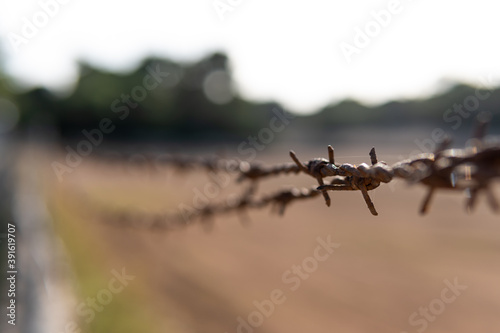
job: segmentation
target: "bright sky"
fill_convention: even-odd
[[[246,98],[257,100],[273,99],[298,112],[310,112],[330,102],[351,97],[370,103],[379,103],[388,99],[420,97],[433,93],[451,79],[480,85],[483,80],[489,84],[500,82],[500,48],[498,42],[500,4],[493,1],[367,0],[346,1],[330,0],[295,1],[289,0],[143,0],[139,1],[107,0],[56,0],[24,1],[0,0],[0,29],[3,52],[7,59],[6,65],[10,73],[24,84],[42,84],[55,89],[69,89],[77,74],[76,59],[84,59],[96,65],[114,70],[130,69],[149,54],[171,57],[176,60],[195,60],[215,50],[225,51],[231,59],[233,74],[239,93]],[[213,7],[219,5],[219,12]]]

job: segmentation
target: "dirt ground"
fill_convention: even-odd
[[[409,186],[401,180],[370,192],[380,216],[370,214],[359,192],[332,192],[332,207],[327,208],[320,197],[291,204],[282,217],[270,213],[269,209],[249,211],[249,224],[242,224],[240,218],[234,214],[216,217],[213,229],[209,232],[199,225],[168,233],[119,228],[106,225],[93,206],[80,201],[79,194],[95,202],[124,208],[163,212],[178,211],[180,203],[192,205],[197,189],[204,193],[204,186],[211,181],[205,172],[183,173],[168,168],[155,170],[95,161],[89,158],[60,184],[54,179],[56,201],[62,203],[76,215],[87,216],[86,227],[103,249],[102,257],[108,267],[124,267],[137,277],[134,283],[141,286],[146,300],[133,305],[151,312],[164,332],[288,332],[500,332],[500,217],[490,212],[483,197],[473,214],[465,213],[463,193],[438,192],[427,216],[419,216],[418,209],[425,191],[419,185]],[[283,185],[309,186],[315,184],[314,179],[303,176],[283,176],[278,179],[262,182],[260,193],[272,191]],[[218,201],[241,190],[232,184],[220,190],[213,200]],[[267,163],[289,161],[284,153],[282,157],[260,156]],[[305,159],[314,157],[310,151],[304,149],[297,153]],[[368,161],[368,157],[355,155],[352,162]],[[395,161],[398,157],[385,158],[380,153],[378,158]]]

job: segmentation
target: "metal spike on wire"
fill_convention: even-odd
[[[154,220],[150,225],[158,227],[161,220],[172,228],[187,225],[198,219],[208,226],[216,215],[238,211],[242,217],[247,209],[272,206],[272,210],[282,215],[290,203],[322,195],[327,206],[331,206],[332,202],[328,191],[360,191],[367,207],[372,215],[379,215],[368,192],[374,190],[382,183],[388,183],[395,178],[401,178],[413,183],[418,183],[427,187],[427,192],[420,207],[420,214],[428,213],[431,202],[438,190],[446,189],[465,192],[467,197],[465,206],[468,211],[472,211],[477,203],[478,194],[485,192],[488,204],[494,212],[498,212],[500,207],[491,188],[492,181],[500,175],[500,144],[487,145],[484,139],[489,119],[483,116],[473,136],[472,145],[464,149],[448,149],[451,141],[448,137],[437,147],[434,153],[423,154],[396,163],[390,166],[383,161],[379,161],[374,147],[369,151],[370,165],[363,163],[357,165],[346,163],[336,165],[333,146],[328,146],[328,159],[316,158],[304,163],[300,161],[295,152],[290,151],[291,162],[267,167],[257,163],[212,157],[206,158],[196,158],[172,156],[163,159],[163,162],[185,171],[201,168],[214,172],[228,172],[237,174],[237,182],[249,181],[250,185],[245,189],[241,195],[230,202],[208,204],[187,217],[178,214],[159,216],[155,215]],[[283,174],[301,174],[309,175],[317,181],[317,185],[309,189],[289,188],[271,194],[256,196],[257,181]],[[121,221],[128,220],[120,216]]]

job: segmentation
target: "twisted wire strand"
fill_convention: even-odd
[[[483,140],[486,124],[481,122],[474,137],[474,145],[465,149],[446,149],[451,144],[449,139],[444,140],[434,153],[425,153],[390,165],[378,159],[374,147],[369,152],[370,164],[364,163],[357,165],[348,163],[336,164],[333,147],[328,145],[328,158],[317,158],[302,163],[294,152],[290,151],[291,162],[270,166],[250,162],[212,157],[185,157],[169,155],[162,162],[184,171],[200,168],[215,172],[228,172],[236,174],[238,183],[246,181],[250,184],[239,197],[229,202],[219,203],[210,203],[188,216],[181,214],[169,214],[135,217],[152,228],[176,228],[190,224],[195,221],[207,222],[212,221],[214,216],[238,211],[244,220],[244,212],[248,209],[272,206],[274,211],[282,215],[289,204],[296,201],[312,198],[322,195],[327,206],[332,205],[328,191],[360,191],[367,206],[372,215],[379,215],[368,192],[376,189],[383,183],[389,183],[395,178],[402,178],[413,184],[418,183],[427,187],[427,192],[420,207],[420,213],[426,213],[436,192],[441,189],[460,191],[465,191],[467,196],[466,207],[469,211],[475,207],[478,195],[484,191],[488,203],[493,211],[498,212],[500,206],[491,189],[491,185],[494,179],[500,176],[500,144],[486,144]],[[308,189],[293,188],[283,189],[274,193],[256,196],[257,181],[285,174],[300,174],[301,172],[316,179],[318,185]],[[130,214],[108,213],[106,215],[109,222],[123,225],[134,224]]]

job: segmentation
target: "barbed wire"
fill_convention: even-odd
[[[383,183],[388,183],[397,177],[414,184],[420,183],[428,189],[420,207],[420,213],[424,214],[428,211],[433,197],[438,190],[465,191],[467,196],[466,207],[469,212],[474,208],[480,193],[485,193],[489,207],[497,213],[500,208],[491,188],[492,181],[500,175],[500,145],[496,143],[486,143],[484,138],[488,121],[480,121],[470,146],[464,149],[449,149],[452,140],[445,138],[433,153],[423,153],[412,158],[403,160],[391,165],[383,161],[379,161],[374,147],[369,152],[370,164],[362,163],[358,165],[348,163],[336,164],[333,146],[327,146],[328,158],[316,158],[302,163],[293,150],[289,152],[292,162],[269,166],[258,163],[214,157],[164,156],[160,162],[186,172],[191,172],[203,169],[213,172],[224,172],[236,174],[236,183],[248,182],[249,184],[239,196],[221,203],[209,203],[198,209],[192,211],[172,214],[157,214],[108,211],[103,214],[107,222],[122,225],[145,226],[155,229],[173,229],[191,224],[196,221],[204,222],[208,227],[216,215],[238,212],[243,221],[247,220],[246,210],[271,206],[275,212],[283,215],[287,206],[293,202],[322,196],[327,206],[331,206],[330,191],[360,191],[367,207],[372,215],[379,215],[370,197],[369,192],[375,190]],[[264,179],[287,174],[305,174],[315,179],[318,184],[310,188],[286,188],[270,194],[257,195],[258,182]],[[103,206],[102,211],[107,211]]]

